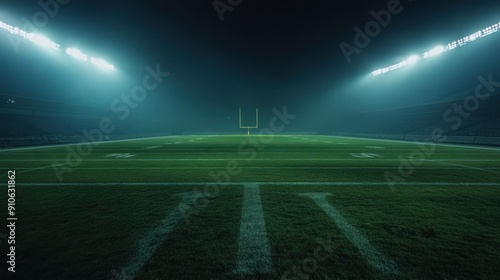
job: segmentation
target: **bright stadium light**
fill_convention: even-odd
[[[388,67],[383,68],[373,71],[372,73],[374,76],[383,74],[388,72],[393,71],[400,68],[407,66],[408,64],[407,60],[404,60],[397,64],[392,65]]]
[[[5,30],[3,31],[7,32],[12,35],[17,36],[30,41],[40,46],[60,51],[60,45],[52,41],[48,38],[40,34],[33,33],[29,33],[16,27],[10,25],[0,20],[0,31]],[[84,61],[88,61],[89,56],[88,56],[79,50],[74,48],[67,48],[66,51],[67,54],[77,59]],[[114,66],[102,59],[92,58],[89,61],[93,64],[101,68],[108,70],[115,70]]]
[[[13,35],[15,35],[21,37],[25,39],[28,39],[29,35],[29,33],[25,32],[25,31],[7,24],[1,21],[0,22],[0,28]]]
[[[34,43],[43,47],[51,48],[55,50],[59,50],[59,45],[51,41],[51,40],[44,36],[43,35],[31,33],[30,35],[29,33],[28,39]]]
[[[83,61],[87,61],[88,60],[88,56],[84,54],[79,50],[74,48],[67,48],[66,51],[67,54],[75,58]]]
[[[441,54],[445,51],[445,47],[443,46],[438,46],[436,47],[430,51],[429,52],[429,56],[436,56]]]
[[[412,64],[413,64],[417,63],[420,59],[421,58],[417,55],[413,55],[411,56],[406,60],[409,65]]]
[[[406,60],[402,62],[383,68],[381,68],[372,72],[371,71],[372,75],[377,76],[388,72],[393,71],[406,66],[412,64],[421,59],[427,59],[432,57],[437,56],[447,51],[453,50],[459,47],[465,46],[467,44],[495,33],[500,31],[500,22],[488,27],[482,30],[476,32],[461,39],[454,41],[450,43],[445,46],[439,46],[421,55],[416,57],[412,56]],[[415,59],[418,57],[418,60]]]
[[[101,68],[108,70],[114,70],[114,66],[105,61],[106,60],[94,58],[92,56],[91,61],[91,63]]]

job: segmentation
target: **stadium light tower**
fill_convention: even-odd
[[[255,126],[242,126],[241,108],[239,108],[239,127],[240,129],[245,128],[247,129],[247,134],[249,137],[250,133],[250,129],[254,129],[258,128],[258,108],[256,108],[256,117]]]

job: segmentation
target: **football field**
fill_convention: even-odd
[[[499,279],[500,269],[500,148],[306,135],[200,135],[196,136],[176,136],[43,147],[32,147],[0,151],[0,170],[4,175],[2,185],[8,186],[8,176],[15,174],[13,188],[4,187],[0,195],[3,222],[0,226],[1,279],[10,279],[7,269],[11,247],[7,226],[15,216],[15,279],[382,279]],[[12,209],[8,209],[9,196],[13,198]]]

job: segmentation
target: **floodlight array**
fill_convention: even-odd
[[[416,55],[413,55],[411,56],[406,60],[408,64],[414,64],[421,60],[420,56]]]
[[[10,25],[0,20],[0,29],[1,29],[15,36],[28,40],[37,45],[57,51],[60,51],[60,45],[52,41],[48,38],[40,34],[33,33],[29,33],[16,27]],[[82,61],[87,62],[89,56],[85,54],[79,50],[74,48],[67,48],[65,52],[70,56],[77,59]],[[114,66],[102,59],[91,57],[90,63],[101,68],[108,70],[115,70]]]
[[[87,61],[88,60],[88,56],[84,54],[79,50],[74,48],[67,48],[66,51],[67,54],[75,58],[83,61]]]
[[[18,36],[24,39],[29,39],[29,33],[26,32],[16,27],[14,27],[5,23],[1,21],[0,22],[0,28],[11,34]]]
[[[93,58],[92,56],[91,61],[91,63],[101,68],[108,70],[114,70],[114,66],[106,62],[105,60],[101,59]]]
[[[463,38],[450,43],[445,46],[438,46],[431,50],[426,52],[421,55],[413,55],[405,60],[393,65],[373,71],[372,75],[376,76],[408,66],[422,60],[437,56],[445,52],[450,51],[482,38],[486,37],[496,32],[500,31],[500,22],[484,29],[476,32],[470,35]]]
[[[60,48],[59,44],[56,43],[52,41],[46,37],[42,35],[38,34],[31,33],[28,35],[28,39],[32,42],[40,46],[53,49],[55,50],[59,50]]]

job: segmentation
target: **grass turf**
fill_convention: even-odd
[[[0,168],[3,174],[16,169],[16,275],[7,271],[6,256],[8,252],[6,239],[0,239],[3,262],[0,279],[128,279],[121,271],[138,252],[138,239],[158,228],[162,220],[177,208],[181,199],[178,194],[204,190],[204,183],[226,182],[215,195],[203,201],[188,221],[182,218],[169,234],[156,242],[158,246],[137,273],[135,279],[295,279],[406,279],[496,279],[500,273],[500,220],[500,149],[428,144],[424,149],[414,143],[320,136],[275,136],[271,139],[254,136],[175,136],[169,137],[99,143],[86,155],[78,154],[78,145],[0,151]],[[260,182],[260,192],[273,265],[273,272],[242,275],[234,273],[237,261],[243,194],[242,182]],[[332,220],[311,199],[299,196],[303,193],[329,193],[328,202],[379,251],[396,263],[400,274],[388,276],[375,269]],[[313,261],[315,249],[319,247],[318,239],[329,240],[332,250],[327,259]],[[6,209],[7,191],[2,191],[0,198]],[[388,173],[392,179],[397,178],[397,184],[387,183]],[[3,210],[3,221],[8,217]]]

